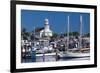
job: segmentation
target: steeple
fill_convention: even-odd
[[[49,27],[49,21],[46,17],[44,21],[45,23],[44,22],[45,28],[45,30],[50,30]]]
[[[45,25],[48,25],[49,23],[49,21],[46,17],[45,19]]]
[[[52,32],[49,27],[49,21],[46,17],[44,20],[44,30],[41,31],[41,36],[51,37],[52,36]]]

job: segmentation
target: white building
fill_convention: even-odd
[[[37,30],[37,28],[34,30],[35,32],[34,32],[35,38],[38,38],[38,40],[34,42],[39,42],[39,44],[43,44],[44,46],[49,46],[49,41],[51,36],[52,37],[53,36],[53,32],[50,30],[49,21],[46,17],[44,21],[44,27],[41,29]],[[36,30],[36,31],[35,30]]]
[[[51,37],[52,35],[52,31],[50,30],[49,21],[46,17],[44,24],[44,29],[40,31],[40,38],[45,37]]]

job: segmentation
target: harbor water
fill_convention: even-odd
[[[90,60],[90,57],[89,56],[85,57],[69,57],[65,56],[67,57],[57,58],[56,55],[48,55],[34,56],[33,54],[33,57],[28,57],[23,59],[22,62],[22,63],[26,63],[33,62],[33,63],[36,62],[49,62],[62,61],[72,61],[85,60]]]

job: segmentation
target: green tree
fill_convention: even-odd
[[[86,33],[85,35],[84,33],[84,37],[90,37],[90,33]]]
[[[57,39],[58,34],[57,33],[53,33],[53,36],[51,37],[51,41],[55,41],[53,40]]]
[[[57,33],[53,33],[53,37],[57,38],[56,37],[59,35]]]
[[[73,36],[79,36],[79,33],[77,32],[72,32]]]
[[[30,35],[30,33],[26,31],[26,28],[22,28],[21,36],[24,40],[28,40],[28,38]]]

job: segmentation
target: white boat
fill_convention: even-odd
[[[42,55],[49,56],[53,56],[57,54],[55,53],[47,53],[45,54],[36,54],[36,56],[44,56]]]
[[[58,51],[58,55],[60,58],[67,57],[71,57],[80,58],[84,57],[82,58],[86,57],[90,57],[90,52],[84,53],[86,52],[81,52],[82,45],[81,41],[82,43],[82,16],[80,16],[80,39],[78,40],[80,40],[79,44],[79,48],[73,49],[71,50],[73,51],[78,50],[78,52],[70,52],[68,48],[69,38],[69,17],[68,15],[68,20],[67,33],[68,38],[67,39],[67,49],[64,49],[67,51],[63,52]],[[83,50],[87,50],[85,47]],[[90,51],[90,48],[89,49]]]
[[[74,57],[79,58],[86,57],[90,57],[90,53],[82,53],[78,52],[76,53],[68,52],[64,53],[62,52],[57,55],[61,58],[66,57]]]

